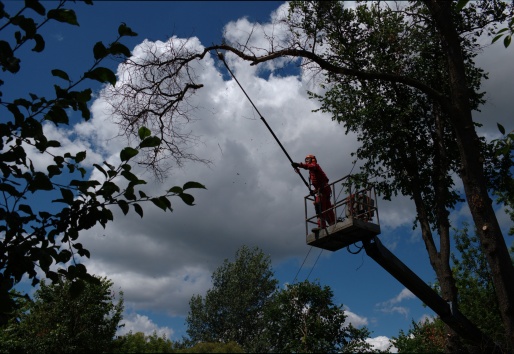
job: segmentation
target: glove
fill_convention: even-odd
[[[295,162],[294,162],[291,164],[293,168],[298,169],[296,168],[300,167],[300,164]]]

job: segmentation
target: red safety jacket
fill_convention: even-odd
[[[310,164],[303,163],[299,163],[299,167],[310,170],[309,171],[309,178],[311,182],[315,189],[319,189],[326,186],[328,184],[329,180],[325,173],[317,163],[308,163]]]

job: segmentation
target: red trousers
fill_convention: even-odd
[[[324,228],[328,225],[333,225],[335,222],[335,216],[334,212],[331,208],[332,208],[331,199],[331,191],[330,187],[326,186],[319,191],[316,195],[314,205],[315,203],[315,207],[318,218],[318,227]]]

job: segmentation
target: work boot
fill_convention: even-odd
[[[320,227],[316,227],[311,230],[313,233],[317,233],[322,229]]]

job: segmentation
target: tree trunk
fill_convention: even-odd
[[[485,177],[482,157],[479,149],[480,143],[473,124],[463,57],[461,51],[460,41],[451,16],[451,2],[428,0],[424,2],[435,20],[447,58],[449,69],[451,89],[450,101],[451,121],[457,137],[457,141],[462,163],[461,175],[468,204],[479,236],[490,267],[508,343],[510,343],[510,349],[514,349],[514,308],[511,303],[514,299],[514,268],[488,193]]]
[[[425,244],[431,265],[435,272],[441,288],[441,296],[445,301],[457,304],[458,299],[457,290],[449,262],[449,255],[450,251],[449,242],[449,230],[439,223],[438,227],[440,242],[439,249],[439,253],[434,241],[425,204],[417,187],[416,178],[413,178],[413,189],[412,193],[415,203],[422,234],[422,238]],[[459,346],[460,342],[458,337],[454,330],[445,324],[446,333],[448,334],[446,345],[446,352],[459,352]]]

